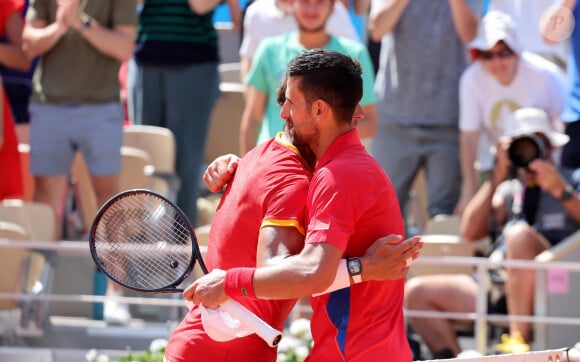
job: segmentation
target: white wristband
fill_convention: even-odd
[[[346,259],[340,259],[335,278],[332,284],[325,290],[321,292],[313,294],[314,297],[329,293],[343,288],[350,287],[350,276],[348,272],[347,264]]]

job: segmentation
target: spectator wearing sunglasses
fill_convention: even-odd
[[[552,8],[555,2],[554,0],[487,0],[487,11],[497,10],[508,14],[514,22],[520,45],[522,50],[526,50],[539,55],[558,65],[561,69],[565,70],[568,49],[566,42],[552,42],[548,43],[544,41],[543,36],[542,29],[538,26],[544,17],[547,11]]]
[[[565,77],[562,71],[554,64],[535,54],[521,50],[516,34],[515,26],[510,16],[498,11],[489,11],[482,20],[477,36],[468,46],[470,55],[474,61],[464,72],[461,77],[459,94],[460,110],[459,126],[460,130],[460,151],[462,178],[461,197],[456,209],[459,214],[476,192],[480,184],[485,181],[493,168],[495,155],[495,145],[500,137],[504,135],[507,117],[513,112],[522,107],[533,107],[545,109],[557,130],[562,128],[558,120],[563,109],[565,96]]]

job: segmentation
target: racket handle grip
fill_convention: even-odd
[[[254,332],[264,340],[269,346],[274,347],[278,345],[282,337],[282,333],[272,327],[245,307],[234,300],[229,299],[220,306],[233,317],[237,319],[241,322],[246,325],[246,327]]]

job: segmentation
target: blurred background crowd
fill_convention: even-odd
[[[347,52],[362,64],[365,90],[360,104],[366,116],[356,124],[362,142],[391,178],[404,213],[407,235],[422,234],[433,220],[454,220],[461,242],[474,245],[472,252],[481,256],[499,255],[506,259],[532,260],[577,232],[580,221],[580,32],[574,25],[580,10],[574,0],[228,0],[0,0],[1,131],[0,136],[0,200],[22,200],[50,205],[54,216],[52,240],[83,239],[90,225],[75,218],[90,220],[97,208],[87,209],[79,179],[87,178],[96,207],[131,184],[123,181],[126,164],[121,148],[127,145],[128,132],[139,125],[167,129],[174,141],[174,156],[164,159],[170,166],[155,166],[154,175],[166,183],[166,190],[198,228],[209,223],[207,193],[199,181],[208,162],[207,148],[227,142],[225,150],[241,155],[283,129],[275,93],[288,60],[305,49],[323,47]],[[407,282],[406,307],[413,310],[475,312],[480,281],[468,274],[452,275],[418,275]],[[501,292],[490,304],[491,313],[530,315],[534,313],[534,270],[508,268],[494,271],[492,279]],[[409,342],[423,342],[434,359],[461,355],[457,325],[470,324],[465,320],[409,318]],[[535,338],[531,322],[511,321],[506,327],[501,352],[526,351]],[[111,301],[93,316],[114,323],[127,323],[132,317],[127,305]],[[216,112],[228,111],[224,138],[209,138]],[[242,96],[240,108],[223,101],[228,86],[236,86]],[[118,287],[95,281],[95,293],[122,295]],[[236,41],[223,46],[224,23]],[[234,65],[226,80],[222,69]],[[414,349],[416,359],[421,357],[421,348]]]

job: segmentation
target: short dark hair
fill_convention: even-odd
[[[277,104],[281,107],[283,106],[286,100],[286,96],[285,94],[287,86],[286,84],[287,80],[287,76],[285,76],[279,85],[277,91],[277,96],[276,101],[277,99]]]
[[[287,67],[286,77],[301,77],[299,88],[309,103],[320,99],[328,103],[332,107],[337,119],[344,122],[351,122],[353,114],[362,97],[363,90],[362,69],[358,61],[340,52],[323,49],[313,49],[301,53],[290,61]]]

